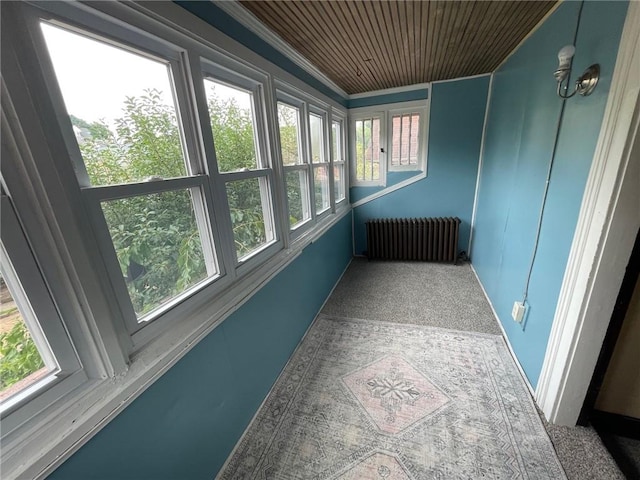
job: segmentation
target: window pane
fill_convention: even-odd
[[[190,190],[178,190],[103,202],[102,207],[133,306],[138,317],[143,316],[207,277],[207,270],[199,230],[197,224]]]
[[[329,208],[330,206],[329,177],[329,171],[327,166],[322,166],[320,167],[315,167],[314,172],[315,202],[316,212],[319,213]]]
[[[360,181],[372,181],[380,179],[380,118],[369,118],[371,119],[358,120],[355,122],[356,136],[356,179]]]
[[[321,163],[326,162],[324,151],[323,132],[323,124],[324,122],[322,117],[314,114],[309,114],[309,120],[311,143],[311,158],[313,163]]]
[[[1,401],[22,390],[41,378],[49,372],[34,340],[3,276],[0,273],[0,401]]]
[[[265,244],[273,240],[273,231],[271,219],[268,219],[270,228],[266,228],[265,220],[266,215],[262,205],[269,202],[267,193],[266,179],[253,178],[228,182],[226,186],[237,256],[241,259],[247,256]],[[263,184],[261,189],[261,181]]]
[[[309,197],[307,185],[307,175],[306,171],[298,170],[286,172],[285,177],[288,199],[290,224],[292,228],[306,221],[311,217],[308,205],[308,199]]]
[[[42,29],[62,94],[90,180],[93,185],[105,185],[141,181],[150,177],[172,178],[186,175],[186,168],[168,64],[51,25],[42,22]]]
[[[298,120],[299,116],[299,110],[295,107],[287,105],[282,103],[278,103],[278,116],[283,165],[293,165],[301,163],[299,140],[300,136]]]
[[[392,117],[392,148],[391,165],[396,166],[401,166],[416,165],[418,162],[418,141],[420,116],[416,112],[411,114],[397,115]]]
[[[342,132],[341,123],[334,121],[332,124],[332,148],[333,160],[338,162],[341,161],[345,161],[342,157]]]
[[[345,191],[344,168],[344,164],[339,164],[334,166],[334,194],[336,203],[345,198]]]
[[[204,82],[208,107],[213,135],[219,171],[226,172],[248,169],[256,169],[258,165],[256,150],[253,103],[252,92],[230,87],[205,78]]]

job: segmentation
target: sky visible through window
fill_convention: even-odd
[[[174,105],[168,68],[166,63],[145,57],[135,53],[43,22],[41,24],[49,52],[53,60],[55,73],[62,92],[68,113],[88,122],[104,121],[113,131],[116,119],[122,117],[124,102],[127,97],[138,97],[144,95],[146,90],[155,89],[160,92],[163,103],[167,105]],[[215,89],[216,95],[223,100],[234,96],[241,108],[252,109],[248,101],[242,102],[234,89],[218,85]],[[206,81],[208,89],[212,89],[212,84]]]

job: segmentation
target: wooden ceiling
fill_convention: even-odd
[[[479,1],[301,0],[276,1],[270,0],[240,0],[241,4],[345,91],[350,94],[492,72],[557,2],[555,1]]]

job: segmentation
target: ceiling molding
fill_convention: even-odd
[[[398,93],[402,93],[416,90],[429,89],[431,83],[419,83],[421,84],[416,84],[372,91],[348,95],[348,100],[366,98],[376,96],[386,95]]]
[[[345,91],[287,43],[270,29],[252,13],[243,6],[236,0],[211,0],[215,5],[258,36],[292,61],[328,87],[347,99],[350,98],[349,94]]]
[[[431,85],[438,84],[453,82],[468,80],[484,77],[492,75],[493,72],[488,72],[490,73],[485,73],[467,76],[441,80],[433,81],[432,80]]]

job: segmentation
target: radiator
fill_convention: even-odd
[[[371,219],[366,222],[367,238],[367,250],[366,255],[370,259],[424,261],[456,263],[460,218],[409,218],[407,219]]]

